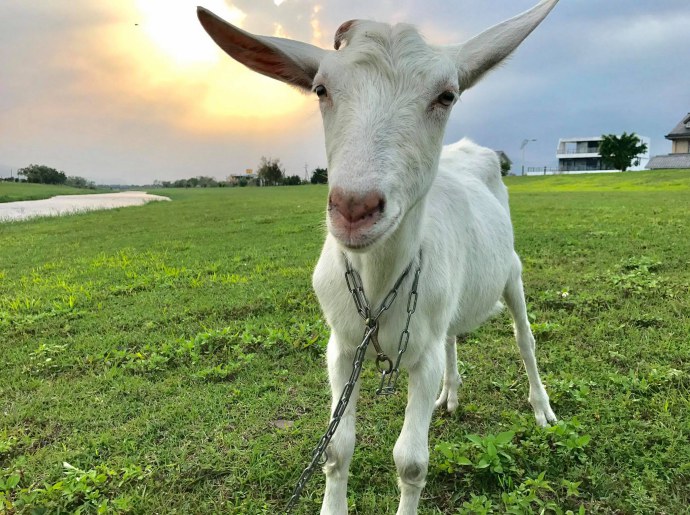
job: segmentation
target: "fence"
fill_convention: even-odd
[[[567,173],[567,172],[560,170],[556,168],[552,168],[545,166],[543,167],[527,167],[523,169],[523,175],[539,175],[556,174]]]

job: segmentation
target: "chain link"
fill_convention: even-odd
[[[396,393],[397,389],[397,383],[400,373],[400,366],[402,355],[406,352],[408,345],[410,336],[409,329],[411,319],[416,309],[418,294],[417,288],[421,271],[421,266],[422,256],[420,250],[419,259],[419,264],[416,270],[407,305],[407,317],[405,327],[400,336],[398,347],[398,352],[394,366],[387,371],[381,369],[381,379],[379,387],[376,391],[376,395],[391,395]]]
[[[415,311],[418,297],[417,290],[422,261],[422,254],[420,249],[419,260],[407,305],[407,319],[405,327],[400,337],[395,365],[389,357],[383,353],[378,341],[378,320],[383,313],[389,309],[397,296],[399,288],[412,267],[412,262],[403,272],[383,301],[373,317],[359,274],[353,269],[346,256],[346,282],[355,304],[358,314],[365,320],[365,329],[362,342],[356,349],[353,364],[353,369],[333,412],[329,426],[312,453],[310,462],[302,473],[287,504],[285,513],[289,514],[296,505],[307,483],[319,465],[324,465],[328,458],[327,448],[346,410],[362,368],[368,346],[370,342],[375,346],[377,353],[376,364],[382,374],[380,386],[375,392],[379,395],[389,395],[395,393],[402,354],[406,351],[409,340],[409,327],[412,315]],[[383,386],[387,376],[389,376],[387,386]],[[382,367],[381,363],[387,363],[387,369]]]
[[[351,376],[345,386],[332,415],[331,421],[326,432],[321,438],[312,453],[311,459],[308,465],[303,471],[293,491],[293,493],[286,507],[286,513],[290,513],[298,501],[304,488],[315,470],[320,465],[324,465],[327,460],[327,456],[326,449],[340,422],[348,405],[353,390],[360,375],[366,351],[372,335],[375,330],[374,328],[368,328],[364,336],[362,343],[356,349]],[[324,460],[320,459],[325,455]]]

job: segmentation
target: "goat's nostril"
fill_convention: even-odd
[[[352,224],[370,220],[376,218],[382,214],[385,208],[385,201],[382,195],[377,192],[371,192],[364,195],[355,194],[346,192],[340,188],[334,188],[329,195],[328,204],[328,210],[337,212],[345,221]]]

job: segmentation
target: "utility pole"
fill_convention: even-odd
[[[520,148],[522,152],[522,175],[525,175],[525,147],[529,144],[527,143],[534,141],[538,141],[535,139],[523,139],[522,143]]]

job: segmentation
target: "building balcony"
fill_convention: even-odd
[[[589,151],[581,151],[566,149],[559,149],[557,153],[557,158],[561,159],[586,158],[595,158],[600,157],[598,150]]]

